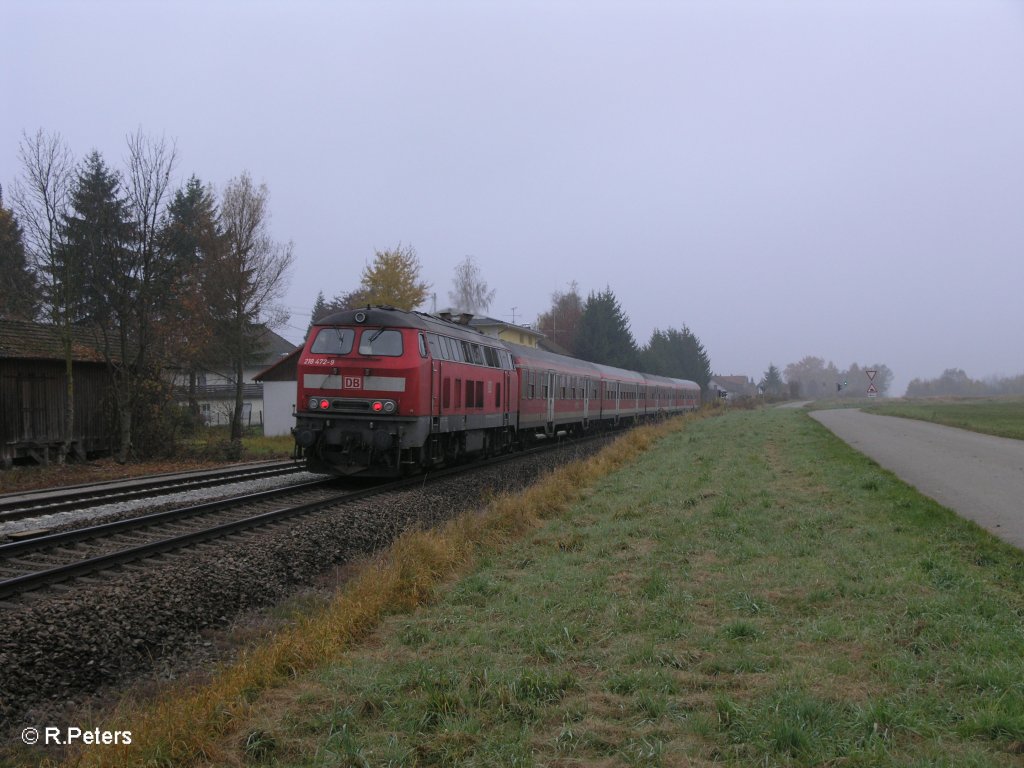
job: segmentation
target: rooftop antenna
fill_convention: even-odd
[[[518,307],[514,306],[510,309],[512,309],[512,324],[515,325],[516,323],[516,312],[518,308]]]

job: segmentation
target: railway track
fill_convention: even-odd
[[[543,452],[547,448],[535,448],[528,451],[505,455],[486,461],[453,467],[360,490],[338,489],[336,478],[320,479],[287,487],[254,493],[53,534],[33,537],[0,545],[0,600],[6,600],[40,588],[211,540],[225,537],[331,507],[348,504],[373,496],[425,485],[459,474],[521,458],[526,454]],[[583,443],[601,438],[587,438]]]
[[[303,471],[303,467],[291,460],[256,466],[162,476],[112,483],[101,483],[62,489],[48,489],[0,496],[0,523],[42,516],[72,510],[77,511],[100,505],[163,495],[243,481],[274,477]]]
[[[219,537],[223,537],[327,506],[361,498],[366,492],[338,491],[331,478],[220,500],[8,543],[0,546],[0,599],[5,599],[52,584]]]

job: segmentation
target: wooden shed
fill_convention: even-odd
[[[0,463],[9,467],[14,460],[28,457],[47,464],[64,441],[64,418],[66,394],[66,367],[59,329],[55,326],[0,319]],[[93,452],[110,450],[112,441],[109,377],[103,356],[95,347],[88,332],[75,330],[72,346],[75,415],[71,450],[80,457]]]

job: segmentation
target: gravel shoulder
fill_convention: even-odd
[[[1024,441],[995,437],[922,421],[865,413],[856,409],[815,410],[810,415],[847,443],[928,496],[1018,548],[1024,548]]]

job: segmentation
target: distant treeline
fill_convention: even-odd
[[[1018,394],[1024,394],[1024,374],[1006,378],[993,377],[985,381],[972,379],[961,369],[950,368],[944,371],[940,377],[931,380],[915,379],[907,386],[906,397],[953,396],[992,396]]]

